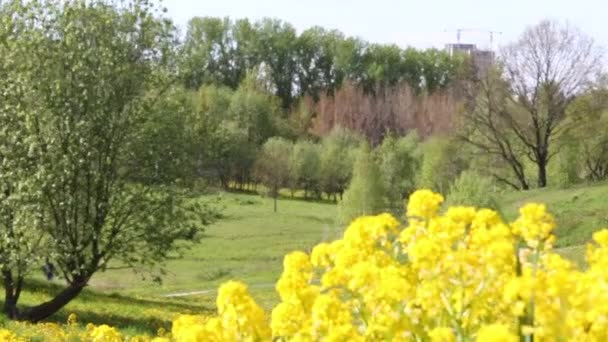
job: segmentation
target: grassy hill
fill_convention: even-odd
[[[215,290],[219,284],[230,279],[242,280],[248,284],[255,298],[268,309],[278,300],[273,285],[282,270],[283,255],[294,250],[308,250],[318,242],[338,238],[343,228],[336,223],[337,209],[335,204],[283,199],[278,202],[278,213],[273,213],[271,199],[245,194],[222,194],[226,217],[208,228],[204,240],[180,259],[170,260],[167,264],[167,272],[161,285],[145,279],[128,270],[112,270],[96,275],[92,280],[90,289],[52,318],[62,323],[70,312],[76,312],[83,322],[108,323],[129,331],[153,333],[160,327],[169,327],[171,319],[178,313],[204,313],[214,311]],[[559,223],[557,230],[559,253],[583,265],[584,247],[594,230],[608,226],[608,183],[564,189],[548,189],[505,193],[499,199],[502,211],[507,220],[513,220],[517,215],[517,209],[526,202],[545,202]],[[50,292],[56,291],[57,283],[40,280],[33,289],[24,294],[23,304],[34,303],[49,297]],[[179,296],[166,297],[171,294]]]
[[[167,261],[167,272],[161,285],[127,270],[111,270],[95,275],[86,291],[52,318],[55,322],[64,322],[70,313],[77,313],[82,322],[107,323],[133,333],[154,333],[159,327],[170,328],[171,319],[178,313],[206,313],[215,309],[215,291],[221,283],[231,279],[237,279],[246,282],[257,301],[268,309],[278,301],[273,285],[282,271],[283,255],[294,250],[308,250],[320,241],[337,239],[342,231],[334,222],[337,212],[336,205],[298,200],[285,199],[278,201],[278,213],[273,213],[272,200],[255,195],[241,194],[222,194],[222,201],[225,206],[225,218],[206,229],[205,238],[181,258]],[[42,279],[41,274],[33,273],[37,280],[34,287],[23,293],[21,303],[25,305],[38,303],[49,298],[51,293],[58,291],[60,281],[49,282]],[[172,294],[179,294],[185,292],[196,292],[192,295],[167,297]]]
[[[504,194],[499,200],[503,214],[509,221],[517,217],[517,211],[524,203],[535,202],[546,204],[548,209],[555,217],[558,225],[555,231],[557,238],[556,246],[561,254],[582,265],[584,261],[585,244],[590,240],[593,232],[599,229],[608,227],[608,183],[600,183],[591,185],[581,185],[564,189],[539,189],[521,192],[512,192]]]

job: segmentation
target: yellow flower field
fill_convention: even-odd
[[[18,334],[0,329],[0,341],[25,341],[27,331],[37,331],[49,341],[79,340],[92,341],[373,341],[517,341],[608,341],[608,230],[597,231],[587,249],[588,268],[582,271],[553,251],[555,221],[542,204],[528,204],[521,208],[519,219],[507,224],[493,210],[454,206],[439,214],[443,197],[428,190],[419,190],[410,197],[407,209],[408,224],[404,227],[390,214],[361,217],[352,222],[340,240],[316,245],[311,253],[296,251],[285,256],[283,273],[275,286],[282,302],[266,313],[249,294],[245,284],[233,281],[223,284],[218,291],[216,317],[182,315],[175,319],[171,332],[160,332],[158,337],[125,337],[118,331],[106,325],[79,328],[75,316],[64,326],[49,324],[32,325]]]

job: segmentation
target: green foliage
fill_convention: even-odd
[[[450,185],[466,167],[466,162],[459,145],[454,139],[441,137],[431,137],[421,145],[421,151],[422,159],[417,181],[417,187],[422,188],[428,188],[441,193],[446,193]]]
[[[357,217],[365,215],[377,214],[386,209],[386,186],[383,181],[382,174],[372,155],[368,146],[364,144],[357,154],[353,169],[353,175],[348,187],[344,193],[343,199],[339,203],[339,215],[341,222],[345,224]]]
[[[255,165],[255,173],[258,180],[268,188],[269,193],[275,200],[275,213],[276,211],[276,200],[280,187],[285,185],[289,179],[290,169],[290,157],[293,147],[291,142],[279,137],[275,137],[270,139],[263,145]]]
[[[260,146],[269,138],[280,133],[283,120],[278,100],[259,88],[253,74],[249,75],[237,90],[212,85],[200,87],[198,98],[198,108],[192,113],[190,130],[192,137],[196,167],[199,171],[199,175],[206,175],[210,171],[215,174],[224,188],[228,188],[232,182],[240,186],[253,180],[252,169]]]
[[[569,128],[566,135],[560,136],[560,142],[568,147],[565,152],[568,156],[576,154],[582,170],[583,177],[592,181],[600,181],[608,178],[608,132],[605,128],[608,123],[608,88],[604,79],[604,84],[600,84],[598,89],[591,91],[575,100],[570,107],[565,122],[565,126]],[[562,158],[563,151],[561,149],[558,154],[558,158]]]
[[[321,162],[320,155],[320,146],[309,141],[299,141],[294,145],[289,162],[289,184],[292,191],[298,189],[304,189],[304,197],[307,198],[311,193],[318,197],[320,196],[319,183]]]
[[[446,201],[446,206],[455,206],[459,205],[466,206],[473,206],[479,208],[488,208],[497,210],[499,209],[495,194],[496,186],[491,178],[485,177],[471,170],[466,170],[461,173],[450,186]]]
[[[129,267],[154,267],[183,246],[185,240],[195,241],[203,224],[214,218],[205,210],[190,205],[182,193],[165,186],[151,187],[132,182],[137,179],[152,183],[164,181],[175,176],[157,177],[132,161],[151,157],[133,154],[145,152],[147,144],[155,158],[150,162],[162,167],[162,173],[175,172],[160,155],[169,151],[152,140],[167,132],[162,143],[173,142],[182,126],[178,120],[163,120],[162,115],[174,111],[181,106],[161,98],[167,94],[175,32],[171,22],[161,17],[155,3],[134,0],[120,5],[102,1],[86,2],[41,1],[11,2],[8,6],[11,16],[3,15],[1,30],[3,57],[0,69],[15,86],[2,89],[11,107],[3,106],[0,118],[13,130],[0,133],[2,167],[15,167],[10,179],[3,176],[0,180],[6,197],[0,199],[3,209],[9,209],[13,221],[29,228],[28,235],[17,236],[18,231],[1,222],[0,229],[8,228],[6,233],[18,237],[16,245],[0,250],[0,259],[22,249],[31,249],[33,255],[20,261],[17,268],[9,264],[2,265],[6,291],[6,311],[10,317],[36,321],[45,318],[77,296],[93,275],[113,261]],[[26,270],[36,258],[49,257],[68,285],[53,301],[22,310],[16,306]],[[21,188],[34,195],[30,198],[20,195]],[[7,147],[11,148],[10,154],[3,154]]]
[[[133,180],[147,184],[192,184],[196,176],[194,166],[196,156],[193,152],[194,144],[192,140],[192,135],[187,133],[190,126],[190,116],[194,110],[193,95],[187,90],[180,88],[173,88],[152,104],[139,133],[135,138],[130,152],[132,156],[129,160]]]
[[[416,174],[419,168],[419,159],[417,152],[419,141],[419,137],[415,131],[410,133],[406,137],[397,138],[391,135],[386,136],[381,144],[375,151],[378,162],[387,191],[388,205],[396,211],[402,210],[403,206],[403,202],[415,188]]]
[[[350,131],[340,127],[336,127],[331,133],[322,140],[321,147],[321,160],[320,183],[322,191],[329,195],[342,194],[349,182],[352,174],[354,159],[354,152],[361,143],[361,137]]]
[[[581,159],[578,153],[579,147],[573,142],[563,142],[566,144],[559,147],[559,152],[554,155],[548,166],[548,178],[551,186],[565,187],[574,185],[580,181],[579,174],[579,169],[581,169]]]
[[[189,23],[179,65],[181,79],[188,88],[196,89],[205,84],[216,84],[236,89],[250,71],[257,70],[267,81],[267,88],[280,99],[283,109],[289,109],[302,97],[307,95],[316,100],[323,92],[332,93],[341,86],[344,80],[350,80],[370,91],[377,84],[390,86],[402,81],[407,82],[417,92],[432,91],[446,87],[456,78],[463,63],[460,57],[451,57],[445,52],[433,49],[421,51],[410,48],[404,50],[394,45],[371,44],[361,40],[344,36],[341,32],[315,27],[307,29],[298,35],[293,26],[288,23],[275,19],[264,18],[254,23],[244,20],[233,21],[227,18],[195,17]]]

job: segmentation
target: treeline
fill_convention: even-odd
[[[309,96],[315,100],[324,95],[332,95],[347,81],[354,82],[367,92],[373,92],[378,85],[392,86],[405,81],[416,93],[430,92],[447,87],[456,77],[462,60],[452,58],[445,52],[433,49],[425,50],[403,49],[398,46],[370,43],[357,38],[349,37],[338,31],[314,26],[298,34],[291,24],[275,19],[264,19],[253,23],[246,19],[232,20],[228,18],[196,17],[190,20],[180,56],[180,79],[187,88],[197,90],[203,85],[210,84],[225,86],[234,89],[238,88],[248,73],[254,70],[262,79],[265,87],[280,99],[283,109],[290,109],[302,97]]]

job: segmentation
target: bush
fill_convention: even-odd
[[[548,177],[549,185],[554,185],[558,187],[566,187],[578,183],[580,180],[578,173],[579,173],[579,166],[581,161],[578,155],[576,147],[570,145],[566,145],[561,148],[559,152],[553,157],[548,166]]]
[[[420,169],[417,180],[417,187],[430,189],[444,193],[448,190],[449,186],[457,177],[466,168],[467,164],[463,157],[458,143],[454,139],[442,137],[431,137],[421,145],[420,152],[422,156]]]
[[[368,146],[364,145],[358,153],[353,170],[353,176],[349,185],[344,194],[343,198],[339,203],[339,214],[341,222],[346,223],[359,216],[364,215],[376,214],[386,209],[385,200],[386,196],[386,192],[381,173],[371,154]]]
[[[465,206],[472,206],[480,208],[489,208],[497,210],[500,209],[494,195],[494,190],[496,186],[490,178],[482,176],[475,172],[470,170],[468,170],[461,173],[459,177],[450,185],[449,196],[448,194],[446,204],[452,206],[456,205]]]
[[[416,173],[419,167],[419,159],[417,155],[417,150],[419,142],[419,138],[415,131],[400,139],[390,135],[385,137],[381,145],[375,150],[376,158],[381,171],[387,193],[387,199],[389,207],[393,210],[402,210],[403,202],[406,197],[415,189],[415,181]]]

